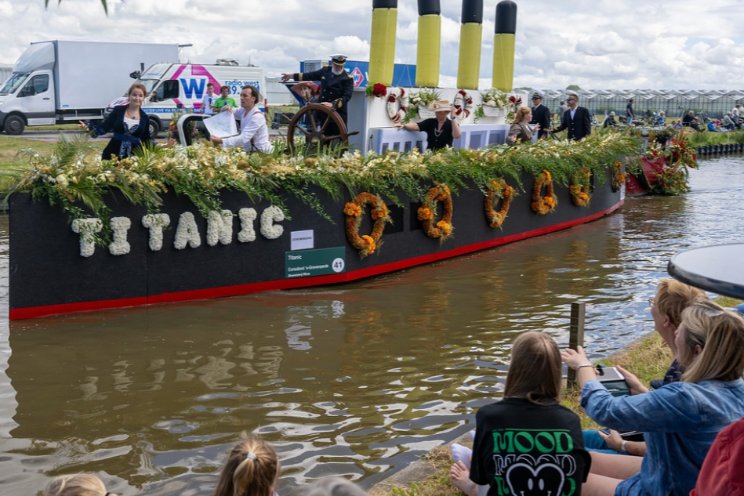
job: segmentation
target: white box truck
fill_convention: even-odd
[[[259,106],[263,110],[266,87],[264,73],[261,68],[253,66],[241,66],[230,59],[213,65],[184,63],[170,64],[155,64],[142,73],[139,80],[147,89],[148,95],[141,106],[150,118],[151,135],[156,136],[159,131],[167,127],[174,114],[180,112],[193,112],[198,113],[202,111],[202,99],[208,83],[212,83],[217,97],[220,93],[220,87],[224,85],[230,87],[230,94],[238,105],[241,88],[246,85],[254,85],[263,96]]]
[[[21,134],[26,126],[40,125],[101,119],[108,103],[136,78],[145,68],[157,63],[178,61],[180,47],[174,44],[87,42],[54,40],[34,43],[19,57],[12,73],[0,90],[0,129],[11,135]]]

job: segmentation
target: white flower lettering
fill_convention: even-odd
[[[116,256],[125,255],[130,252],[130,245],[127,240],[127,232],[131,226],[131,220],[126,217],[113,217],[110,221],[110,225],[113,232],[113,240],[108,247],[111,254]]]
[[[201,240],[198,228],[193,213],[189,212],[185,212],[180,215],[175,238],[174,247],[180,250],[184,249],[187,245],[192,248],[198,248],[201,244]]]
[[[257,213],[255,209],[251,208],[241,208],[238,213],[241,225],[241,229],[237,235],[238,241],[242,243],[253,242],[256,238],[256,234],[253,223],[257,217]]]
[[[88,257],[92,256],[95,250],[95,244],[96,234],[101,231],[103,226],[101,220],[97,218],[87,218],[85,219],[77,219],[73,220],[71,227],[74,233],[80,234],[80,255],[83,257]]]
[[[142,225],[149,230],[149,247],[151,251],[158,251],[162,249],[163,243],[163,228],[170,226],[170,218],[168,214],[162,213],[157,214],[148,214],[142,217]]]
[[[215,246],[218,242],[224,245],[228,245],[232,242],[233,226],[233,213],[229,210],[224,210],[220,211],[210,211],[207,220],[207,232],[206,237],[208,246]]]
[[[284,212],[278,207],[272,205],[266,208],[261,215],[261,226],[260,231],[263,236],[268,239],[277,239],[282,235],[284,230],[283,226],[275,224],[273,223],[285,220]]]

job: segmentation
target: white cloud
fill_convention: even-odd
[[[553,88],[574,84],[587,88],[731,88],[744,78],[744,35],[739,21],[744,18],[744,2],[737,0],[706,0],[704,6],[694,0],[659,0],[647,3],[624,0],[575,0],[569,4],[547,0],[518,1],[517,40],[514,85]],[[212,62],[218,58],[230,58],[263,66],[269,76],[296,69],[301,59],[322,59],[334,52],[344,52],[356,59],[367,59],[370,45],[371,3],[367,0],[280,0],[276,1],[244,0],[226,6],[209,0],[109,0],[109,17],[104,14],[99,0],[75,0],[51,1],[48,10],[43,10],[44,0],[0,0],[2,63],[13,63],[30,42],[53,39],[193,43],[193,47],[182,51],[183,58],[195,62]],[[461,1],[442,1],[441,84],[455,85],[459,48]],[[414,64],[416,57],[417,9],[413,0],[399,0],[396,61]],[[497,0],[485,0],[480,75],[483,86],[490,86],[494,17]]]

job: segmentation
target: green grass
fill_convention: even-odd
[[[4,135],[0,133],[0,194],[7,192],[10,186],[14,181],[17,174],[29,168],[30,164],[28,155],[35,152],[44,155],[49,155],[53,150],[56,143],[52,141],[45,141]],[[92,140],[96,152],[102,151],[108,141],[107,139]],[[73,139],[69,134],[66,139]]]

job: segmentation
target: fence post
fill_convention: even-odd
[[[569,332],[569,348],[576,350],[578,345],[583,347],[584,343],[585,313],[585,302],[577,302],[571,304],[571,312]],[[570,386],[574,386],[576,379],[576,372],[570,368],[568,369],[567,384]]]

